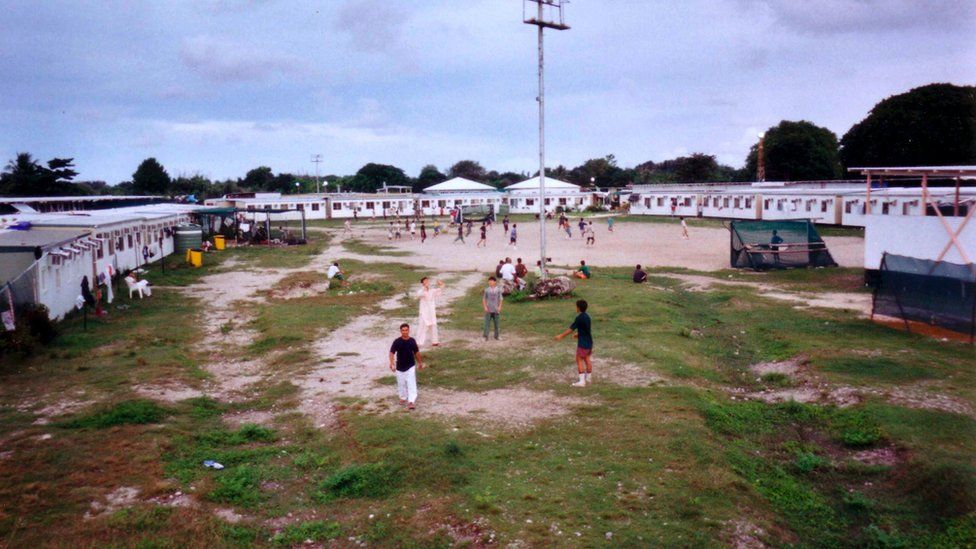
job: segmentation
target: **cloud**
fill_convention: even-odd
[[[183,40],[179,55],[183,64],[207,79],[218,82],[248,81],[263,80],[278,74],[300,74],[306,71],[307,67],[305,62],[297,57],[273,52],[230,41],[209,36],[199,36]]]
[[[915,29],[936,29],[955,28],[962,24],[973,28],[976,21],[976,4],[970,0],[930,0],[923,3],[916,0],[819,0],[807,1],[785,0],[755,0],[769,9],[776,20],[792,28],[813,34],[827,34],[857,32],[882,32]]]
[[[381,0],[349,0],[339,9],[335,25],[336,30],[347,33],[350,37],[353,45],[357,50],[364,52],[382,52],[394,48],[399,45],[403,25],[409,14],[402,8]]]

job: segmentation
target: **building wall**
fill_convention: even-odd
[[[873,270],[879,268],[882,256],[885,252],[923,259],[936,260],[943,249],[950,241],[950,237],[940,219],[935,216],[913,216],[872,214],[865,217],[865,237],[864,268]],[[971,220],[958,238],[970,262],[976,262],[976,225]],[[955,263],[965,263],[956,246],[951,246],[943,260]],[[949,225],[955,232],[964,220],[964,217],[945,217]]]

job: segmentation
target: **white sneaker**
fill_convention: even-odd
[[[585,378],[586,385],[587,384],[592,384],[592,379],[590,374],[587,374]]]
[[[574,383],[571,385],[574,387],[584,387],[586,386],[586,382],[584,381],[578,381]]]

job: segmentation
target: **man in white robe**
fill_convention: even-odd
[[[416,294],[419,300],[419,313],[418,332],[416,338],[418,345],[423,345],[427,340],[429,334],[433,346],[439,346],[439,338],[437,325],[436,306],[436,299],[441,296],[444,283],[440,280],[436,280],[437,288],[431,288],[429,278],[425,276],[421,280],[422,287]]]

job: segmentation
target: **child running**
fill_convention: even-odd
[[[614,228],[614,218],[612,217],[608,217],[607,219],[608,227],[608,231],[612,233]]]
[[[394,237],[394,229],[393,222],[390,222],[387,233],[388,239],[388,240],[392,241]]]
[[[425,222],[421,222],[420,231],[421,243],[424,243],[427,238],[427,235]]]
[[[417,226],[416,225],[416,221],[412,220],[409,223],[410,231],[409,229],[410,235],[410,239],[413,240],[415,239]]]
[[[465,243],[464,238],[464,227],[463,225],[459,223],[457,227],[457,236],[454,240],[455,243],[460,240],[460,241],[463,245]]]
[[[410,328],[406,322],[400,325],[400,335],[392,344],[390,350],[390,369],[395,372],[396,376],[398,393],[401,405],[406,405],[408,410],[414,410],[417,396],[416,370],[423,368],[422,359],[417,342],[410,335]]]
[[[486,226],[483,222],[480,228],[480,240],[477,242],[476,247],[487,246],[486,237]]]
[[[568,329],[554,338],[558,341],[573,333],[577,341],[576,360],[579,378],[577,382],[571,385],[575,387],[584,387],[592,382],[592,356],[593,342],[591,330],[591,319],[587,313],[588,303],[583,299],[576,302],[577,317]]]
[[[517,224],[513,224],[511,230],[510,235],[510,239],[509,244],[505,247],[511,246],[513,249],[517,249]]]
[[[590,222],[586,227],[584,234],[586,241],[585,245],[588,247],[595,245],[595,233],[592,222]]]

